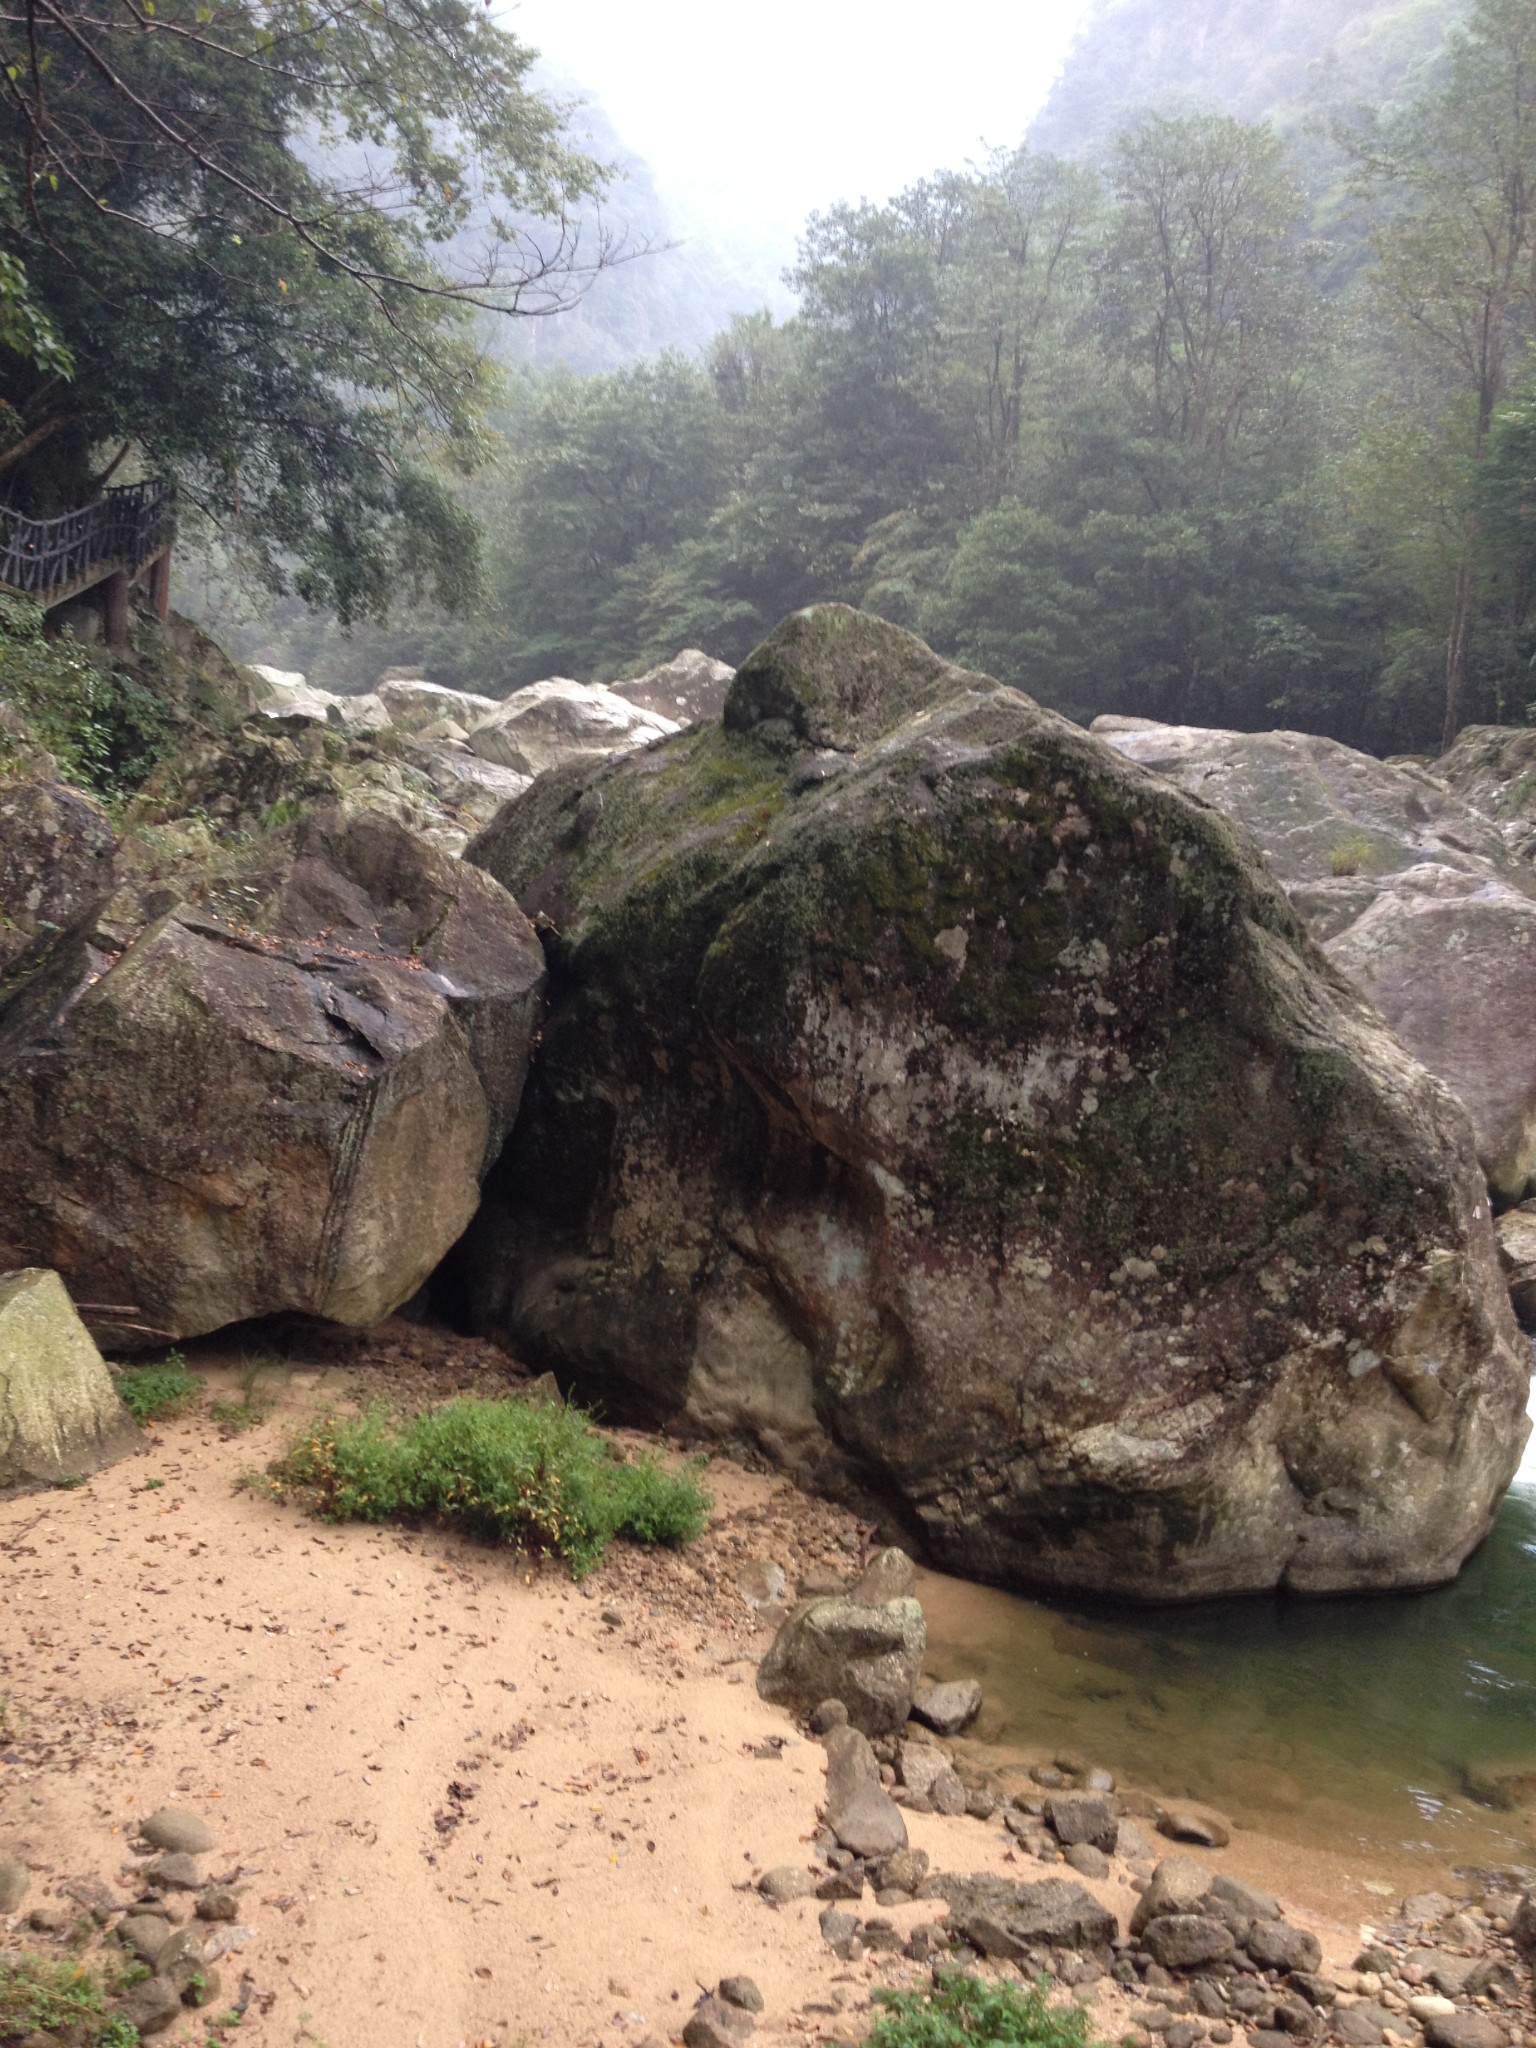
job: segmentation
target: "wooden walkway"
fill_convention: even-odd
[[[48,520],[34,520],[0,506],[0,589],[31,597],[48,611],[97,586],[118,581],[106,591],[107,639],[116,645],[126,636],[128,588],[147,568],[152,570],[153,595],[162,619],[167,615],[169,598],[169,556],[175,533],[174,487],[161,479],[107,489],[96,503]]]

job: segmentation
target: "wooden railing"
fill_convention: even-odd
[[[48,520],[34,520],[0,506],[0,586],[35,598],[47,608],[121,570],[131,577],[142,565],[165,552],[174,537],[174,487],[163,479],[107,489],[96,503]]]

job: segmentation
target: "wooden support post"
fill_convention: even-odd
[[[171,549],[168,545],[151,566],[151,596],[158,619],[163,626],[168,622],[170,610],[171,568]]]
[[[118,647],[126,645],[129,637],[129,577],[126,571],[119,570],[106,577],[103,586],[103,597],[106,643],[111,646]]]

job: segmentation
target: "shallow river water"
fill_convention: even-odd
[[[1486,1545],[1452,1586],[1430,1594],[1332,1601],[1241,1600],[1162,1610],[1044,1604],[926,1573],[920,1591],[929,1618],[930,1666],[946,1675],[974,1675],[983,1682],[987,1706],[974,1734],[1002,1755],[1038,1760],[1068,1749],[1165,1795],[1211,1801],[1242,1824],[1291,1842],[1354,1848],[1398,1868],[1536,1863],[1536,1807],[1500,1811],[1468,1796],[1466,1774],[1523,1764],[1536,1778],[1536,1448],[1531,1448]]]

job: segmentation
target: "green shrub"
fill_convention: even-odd
[[[465,1396],[397,1425],[378,1408],[354,1419],[323,1418],[302,1432],[277,1472],[280,1480],[307,1492],[316,1511],[326,1519],[380,1521],[404,1517],[435,1519],[487,1539],[562,1554],[578,1579],[599,1564],[609,1542],[617,1537],[653,1544],[682,1544],[700,1534],[711,1502],[692,1473],[668,1474],[651,1456],[626,1464],[579,1410],[565,1405],[538,1406],[516,1399]]]
[[[139,2038],[137,2029],[124,2020],[107,2020],[105,2013],[107,1989],[100,1976],[73,1960],[48,1960],[26,1955],[0,1961],[0,2043],[18,2041],[35,2032],[70,2034],[70,2038],[97,2048],[134,2048]]]
[[[113,1378],[118,1394],[134,1419],[141,1424],[179,1414],[201,1397],[205,1384],[201,1377],[190,1372],[181,1353],[173,1351],[162,1363],[114,1369]]]
[[[1052,2007],[1047,2001],[1047,1984],[1044,1978],[1028,1989],[1007,1982],[992,1983],[958,1973],[943,1975],[930,1989],[915,1993],[876,1989],[871,1996],[883,2011],[864,2048],[1087,2048],[1087,2014],[1075,2005]]]
[[[124,668],[105,665],[68,638],[46,638],[41,609],[29,599],[0,592],[0,696],[22,714],[35,740],[56,756],[62,776],[108,798],[135,788],[175,743],[175,724],[157,694]],[[5,769],[5,742],[0,735],[0,770]]]

